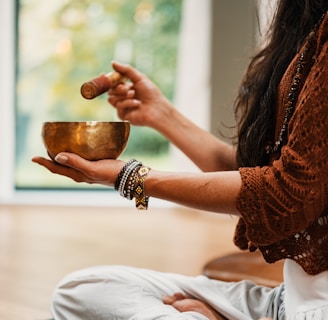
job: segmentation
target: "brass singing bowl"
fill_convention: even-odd
[[[130,123],[125,121],[109,122],[88,121],[84,122],[44,122],[42,128],[42,138],[48,154],[54,161],[57,154],[61,152],[69,152],[74,153],[88,160],[113,159],[117,159],[122,153],[126,147],[130,132]]]

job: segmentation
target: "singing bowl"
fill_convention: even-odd
[[[113,159],[117,159],[122,153],[126,147],[130,132],[130,123],[125,121],[107,122],[87,121],[85,122],[44,122],[42,126],[42,139],[49,156],[54,160],[57,154],[61,152],[69,152],[74,153],[88,160]]]

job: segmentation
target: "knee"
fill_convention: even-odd
[[[95,291],[95,280],[92,269],[86,269],[71,273],[63,278],[55,289],[52,301],[52,312],[55,319],[66,320],[84,319],[91,318],[89,305],[91,304],[92,296],[91,291]],[[88,285],[93,282],[93,286]]]
[[[66,320],[98,319],[101,313],[107,320],[113,313],[117,313],[117,308],[120,308],[120,301],[117,296],[133,296],[131,286],[125,276],[122,276],[121,268],[117,266],[107,266],[105,267],[95,267],[74,272],[68,275],[59,283],[54,292],[52,303],[52,311],[55,319]]]

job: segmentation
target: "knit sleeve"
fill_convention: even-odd
[[[237,200],[237,208],[241,215],[245,224],[245,231],[247,239],[256,246],[265,246],[281,240],[304,229],[320,216],[324,209],[328,207],[328,62],[328,42],[326,42],[316,60],[306,80],[299,96],[295,110],[288,127],[288,143],[282,148],[280,157],[273,162],[271,166],[250,168],[240,168],[242,183],[241,190]]]

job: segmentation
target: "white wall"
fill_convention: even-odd
[[[174,102],[179,111],[192,121],[196,123],[201,127],[207,131],[210,127],[211,69],[211,20],[212,0],[185,0],[183,7],[183,16],[182,20],[180,46],[178,61],[176,97]],[[182,171],[195,171],[199,169],[178,149],[172,146],[171,152],[174,163],[175,169]]]

